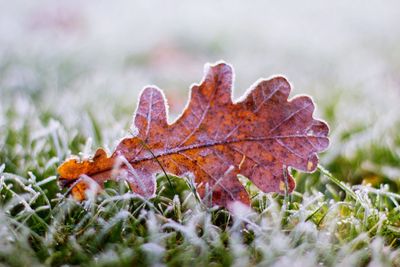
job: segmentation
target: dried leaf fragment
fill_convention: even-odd
[[[317,154],[327,148],[329,144],[327,124],[313,118],[314,104],[310,97],[298,96],[288,100],[291,87],[285,77],[276,77],[266,80],[262,80],[249,89],[243,98],[235,103],[232,100],[233,71],[230,65],[222,63],[211,66],[206,66],[205,76],[201,83],[192,87],[188,105],[179,118],[170,125],[167,120],[166,100],[161,90],[154,87],[147,87],[142,91],[135,115],[134,125],[138,130],[136,136],[123,139],[109,158],[102,148],[98,150],[92,160],[77,161],[73,159],[65,161],[58,169],[60,179],[64,184],[69,185],[83,175],[87,175],[101,185],[106,179],[126,179],[134,192],[146,197],[151,197],[155,191],[155,175],[163,171],[180,176],[193,174],[197,185],[197,190],[202,198],[212,199],[212,204],[228,207],[235,200],[249,205],[249,196],[237,178],[238,173],[247,176],[261,191],[283,193],[287,185],[289,192],[293,191],[296,183],[287,170],[290,167],[310,173],[316,169],[318,162]],[[72,189],[72,194],[79,200],[84,199],[82,191]],[[76,188],[82,188],[81,181],[77,183]]]

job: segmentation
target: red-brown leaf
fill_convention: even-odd
[[[97,151],[93,159],[80,162],[73,159],[65,161],[58,169],[61,181],[65,184],[70,185],[83,175],[88,176],[101,185],[106,179],[126,179],[134,192],[146,197],[154,196],[155,189],[155,175],[164,171],[180,176],[193,174],[197,185],[197,190],[201,197],[211,197],[213,204],[225,206],[237,200],[249,205],[249,197],[236,175],[241,174],[249,178],[258,188],[265,192],[284,192],[286,177],[289,192],[293,191],[295,183],[287,170],[288,166],[308,173],[314,171],[318,163],[317,153],[328,148],[328,126],[323,122],[313,118],[314,105],[310,97],[299,96],[287,101],[291,88],[285,77],[277,77],[267,80],[261,80],[240,100],[233,104],[231,94],[233,78],[232,68],[223,62],[213,66],[207,66],[205,77],[201,83],[192,87],[189,103],[181,116],[170,125],[167,120],[166,100],[162,92],[158,88],[148,87],[143,90],[135,116],[134,125],[138,131],[136,136],[123,139],[109,158],[101,148]],[[85,198],[85,181],[78,181],[71,192],[80,201]]]

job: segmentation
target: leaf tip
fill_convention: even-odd
[[[229,79],[230,83],[232,83],[233,77],[233,67],[229,64],[223,61],[218,61],[212,64],[209,63],[205,64],[204,70],[205,76],[205,80],[210,79],[216,81],[214,80],[221,79]]]

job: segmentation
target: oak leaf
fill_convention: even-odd
[[[233,70],[230,65],[223,63],[205,67],[205,76],[200,84],[192,86],[189,103],[179,118],[174,123],[168,123],[167,105],[163,92],[156,87],[147,87],[142,91],[135,115],[134,124],[137,130],[135,136],[123,139],[109,158],[101,148],[97,151],[92,159],[80,161],[76,159],[67,160],[58,169],[60,180],[64,185],[73,185],[72,194],[78,200],[84,199],[88,182],[78,178],[89,177],[101,186],[106,179],[124,179],[128,181],[133,191],[145,197],[154,196],[156,186],[155,175],[164,172],[180,176],[193,175],[197,186],[197,191],[202,198],[211,199],[212,204],[228,207],[230,203],[237,200],[246,204],[250,202],[248,194],[236,175],[241,174],[247,177],[262,191],[284,193],[286,189],[291,193],[295,187],[295,182],[287,168],[291,167],[306,172],[314,172],[318,163],[317,153],[327,149],[329,142],[327,124],[313,118],[314,104],[309,96],[298,96],[288,100],[291,86],[283,76],[258,81],[241,99],[234,103],[232,97]]]

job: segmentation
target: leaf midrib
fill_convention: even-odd
[[[178,147],[162,152],[156,153],[152,151],[151,155],[143,157],[137,160],[131,160],[130,163],[137,163],[148,160],[161,157],[179,153],[194,149],[198,149],[207,148],[220,145],[227,145],[235,143],[248,142],[256,142],[270,140],[289,138],[306,138],[310,137],[319,138],[328,138],[324,136],[308,135],[289,135],[287,136],[260,137],[246,138],[241,140],[237,139],[231,140],[220,140],[208,143],[191,145],[183,147]]]

